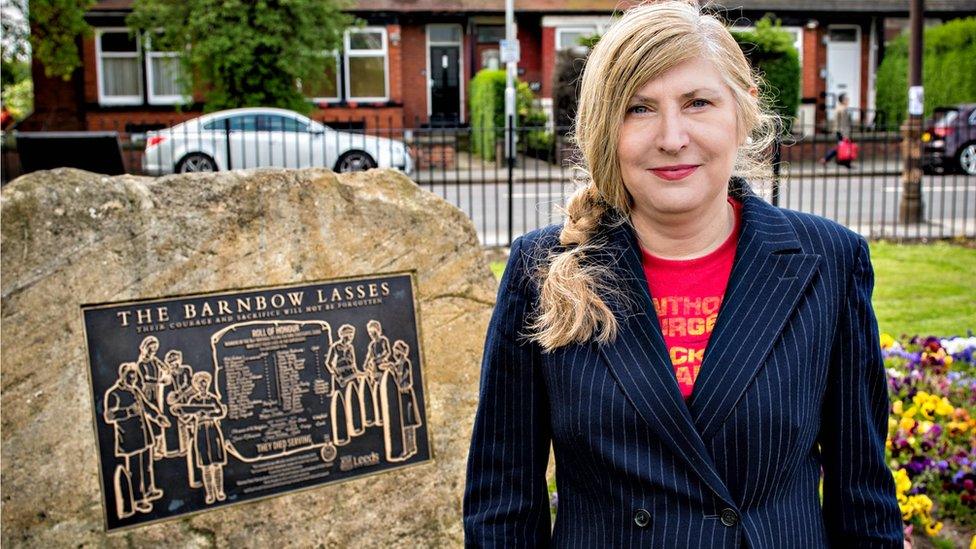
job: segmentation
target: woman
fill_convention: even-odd
[[[613,25],[592,50],[582,78],[575,136],[591,181],[568,202],[566,225],[532,232],[514,242],[487,337],[478,410],[470,449],[464,505],[465,540],[469,546],[798,547],[902,547],[902,525],[891,474],[883,459],[888,405],[885,378],[870,299],[873,277],[864,239],[827,220],[769,206],[738,176],[763,173],[761,162],[776,126],[757,95],[758,85],[739,47],[721,23],[687,2],[661,2],[634,8]],[[555,454],[558,509],[552,530],[545,474],[551,445]],[[823,468],[823,507],[817,492]]]
[[[210,391],[211,375],[206,372],[197,372],[192,375],[192,393],[187,396],[184,402],[175,405],[180,413],[192,417],[192,425],[196,466],[200,468],[205,490],[205,502],[209,504],[227,499],[224,489],[223,467],[227,462],[224,440],[220,422],[227,415],[227,407],[222,403],[217,395]]]
[[[848,108],[849,100],[847,94],[841,93],[838,97],[837,103],[834,109],[833,123],[835,128],[835,132],[838,145],[830,149],[823,157],[819,159],[819,164],[825,164],[837,156],[840,143],[845,139],[851,139],[853,122]],[[845,160],[838,160],[838,164],[850,168],[851,164],[850,158]]]

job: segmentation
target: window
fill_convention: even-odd
[[[573,27],[569,28],[556,28],[556,45],[557,51],[559,51],[573,47],[577,47],[581,46],[580,39],[594,35],[598,32],[597,27]]]
[[[223,131],[228,128],[235,131],[255,131],[257,127],[256,115],[239,115],[234,117],[216,119],[208,122],[203,125],[203,129],[214,131]]]
[[[133,35],[127,28],[104,28],[96,30],[97,82],[99,104],[105,105],[141,105],[145,103],[156,105],[188,102],[189,98],[182,96],[179,81],[181,69],[178,54],[174,52],[154,51],[147,36],[144,50],[140,34]],[[143,70],[145,70],[147,89],[145,95],[143,88]]]
[[[387,37],[385,28],[373,27],[346,30],[344,38],[345,52],[344,58],[345,80],[345,98],[351,101],[388,101],[387,86]]]
[[[148,103],[154,105],[188,103],[191,99],[184,96],[180,88],[181,64],[178,53],[174,52],[153,51],[151,38],[147,37],[146,42],[146,69],[148,85]]]
[[[292,132],[308,132],[308,124],[293,118],[277,115],[257,115],[257,131]]]
[[[137,37],[130,35],[128,30],[123,28],[98,29],[96,33],[97,83],[99,102],[106,105],[127,105],[142,104],[143,100],[142,84],[141,51]]]

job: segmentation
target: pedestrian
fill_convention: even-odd
[[[837,158],[837,164],[850,168],[851,166],[851,158],[839,158],[838,154],[845,140],[851,141],[853,123],[849,107],[849,99],[846,93],[840,93],[834,109],[833,122],[837,144],[826,153],[823,157],[817,161],[821,164],[825,164],[831,160]]]
[[[751,189],[769,169],[768,146],[775,139],[776,121],[758,93],[759,81],[724,24],[689,0],[647,3],[623,13],[593,47],[582,76],[574,134],[589,181],[567,203],[565,224],[530,232],[513,242],[487,335],[463,501],[465,539],[467,546],[692,547],[722,548],[903,547],[902,520],[885,454],[888,408],[885,376],[871,300],[873,276],[865,239],[829,220],[772,206]],[[546,475],[552,447],[558,503],[552,527]]]

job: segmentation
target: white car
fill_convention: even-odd
[[[357,171],[377,167],[396,168],[410,175],[413,167],[409,149],[402,141],[335,130],[292,111],[274,108],[242,108],[214,112],[165,129],[147,132],[143,168],[145,174],[152,175],[263,167],[326,167],[338,172]]]

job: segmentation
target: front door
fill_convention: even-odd
[[[431,126],[456,125],[460,120],[459,48],[455,46],[430,46],[431,72]]]
[[[827,68],[828,118],[832,119],[833,115],[832,109],[841,94],[846,94],[849,99],[848,106],[854,120],[859,120],[860,106],[860,80],[861,72],[860,61],[861,57],[860,28],[852,25],[831,25],[828,30],[827,55]]]

